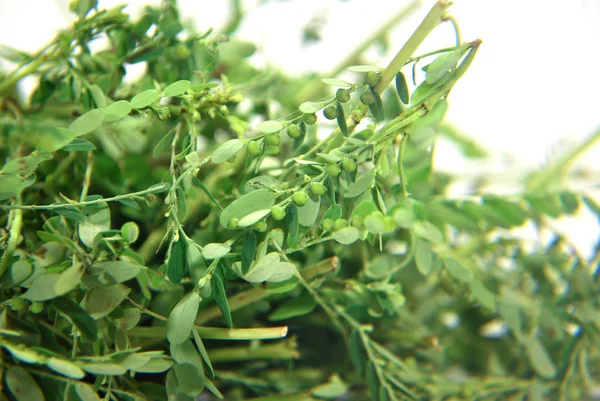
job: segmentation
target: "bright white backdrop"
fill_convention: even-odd
[[[498,179],[492,189],[503,192],[515,190],[518,182],[505,179],[547,162],[573,144],[582,140],[600,125],[600,0],[456,0],[451,12],[459,20],[464,40],[484,39],[478,55],[467,74],[452,91],[447,119],[492,152],[496,157],[484,163],[467,163],[451,145],[442,141],[436,151],[436,167],[466,176],[483,172]],[[408,2],[384,0],[332,0],[272,1],[247,0],[242,2],[249,13],[238,31],[238,36],[260,43],[260,52],[266,62],[290,72],[328,71],[340,61],[359,43]],[[66,0],[0,0],[0,43],[32,51],[44,44],[61,28],[70,23]],[[179,0],[183,15],[194,21],[199,30],[222,27],[228,16],[228,2],[213,0]],[[558,226],[572,238],[584,253],[588,253],[599,237],[598,221],[591,214],[583,212],[576,218],[561,219]],[[423,0],[421,8],[390,32],[390,49],[398,49],[424,16],[433,1]],[[585,184],[599,201],[600,144],[584,155],[579,164],[597,179]],[[301,30],[317,14],[326,19],[320,43],[306,47],[301,46]],[[444,23],[423,45],[419,53],[452,44],[452,27]],[[158,0],[100,0],[100,6],[111,6],[125,2],[129,4],[127,10],[135,15],[148,3],[157,4]],[[367,54],[373,58],[372,64],[385,65],[392,55],[382,56],[372,48]]]

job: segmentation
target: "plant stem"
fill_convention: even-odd
[[[209,352],[209,358],[213,363],[239,361],[262,360],[290,360],[299,358],[300,355],[296,348],[296,341],[292,339],[270,344],[264,344],[255,349],[247,346],[241,347],[237,347],[217,348]]]
[[[108,198],[103,198],[91,201],[78,202],[47,205],[0,205],[0,209],[11,210],[54,210],[69,207],[75,207],[95,205],[105,203],[117,201],[125,199],[132,199],[132,198],[154,193],[159,193],[163,191],[167,188],[167,184],[161,183],[145,190],[122,195],[120,195]]]
[[[5,250],[0,262],[0,278],[11,265],[11,258],[16,249],[23,222],[23,211],[18,209],[12,211],[11,216],[12,217],[9,221],[10,230],[9,231],[9,236]],[[20,193],[16,198],[17,207],[22,201],[22,196]]]
[[[442,18],[446,10],[452,3],[448,0],[438,0],[430,10],[428,14],[414,32],[380,76],[380,80],[374,90],[381,94],[397,73],[403,67],[427,36],[442,22]]]
[[[399,145],[397,161],[399,173],[400,182],[401,186],[401,197],[403,200],[408,198],[408,194],[406,182],[406,174],[403,166],[404,158],[404,152],[406,140],[408,135],[404,132],[401,136]]]
[[[260,328],[246,328],[234,329],[222,328],[199,326],[195,326],[200,336],[204,339],[229,340],[254,340],[277,339],[286,337],[288,330],[288,326],[283,326]],[[166,326],[154,326],[152,327],[135,327],[128,331],[128,334],[134,337],[145,338],[166,338]]]

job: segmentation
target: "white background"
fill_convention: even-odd
[[[503,192],[518,191],[520,178],[524,172],[547,163],[600,127],[600,0],[456,0],[450,11],[459,21],[464,42],[480,38],[483,43],[474,62],[465,76],[452,91],[447,119],[467,135],[474,138],[494,155],[490,161],[466,163],[452,146],[442,141],[436,149],[436,168],[467,176],[484,173],[498,183],[489,190]],[[246,0],[243,4],[248,13],[238,32],[238,36],[258,43],[264,61],[291,73],[314,71],[325,73],[340,61],[354,48],[408,2],[385,0],[332,0],[268,1]],[[66,0],[0,0],[0,43],[32,52],[49,41],[60,28],[68,26],[71,20]],[[193,20],[200,32],[212,26],[217,32],[228,18],[228,2],[215,0],[178,0],[184,18]],[[577,218],[563,218],[557,225],[569,235],[584,253],[588,253],[599,237],[598,222],[592,214],[581,211]],[[390,33],[390,49],[398,49],[422,19],[434,1],[421,1],[422,6]],[[582,157],[577,167],[588,169],[591,178],[578,187],[588,189],[599,200],[598,184],[600,180],[600,143]],[[301,46],[301,29],[316,15],[322,15],[326,22],[320,43],[306,47]],[[453,30],[448,23],[438,28],[417,53],[453,45]],[[137,15],[144,5],[158,1],[131,0],[127,1],[99,0],[102,8],[126,2],[130,13]],[[394,54],[382,55],[374,48],[367,52],[371,63],[385,66]]]

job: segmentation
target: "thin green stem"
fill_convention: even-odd
[[[399,144],[397,161],[401,188],[401,197],[403,200],[408,198],[408,194],[406,180],[406,175],[403,164],[404,164],[404,152],[406,140],[408,135],[406,133],[402,133],[400,139]]]
[[[462,42],[462,38],[459,25],[458,22],[455,17],[449,14],[445,14],[442,19],[444,20],[442,21],[448,21],[452,24],[455,31],[456,41],[457,48]]]
[[[380,76],[380,80],[375,88],[375,92],[382,93],[389,84],[396,74],[404,66],[411,56],[430,33],[442,22],[442,18],[447,8],[451,5],[451,1],[445,0],[438,0],[414,32]]]
[[[209,351],[209,357],[213,363],[221,363],[237,361],[268,360],[291,360],[299,358],[300,355],[297,349],[296,341],[292,338],[287,340],[281,341],[271,344],[262,344],[260,347],[256,348],[246,346],[242,347],[231,347],[219,348]]]
[[[23,224],[23,214],[22,210],[16,209],[10,214],[9,223],[9,236],[4,253],[0,261],[0,278],[11,265],[11,259],[16,249]],[[22,201],[22,194],[17,195],[15,202],[17,207]]]
[[[49,205],[0,205],[0,209],[9,210],[54,210],[69,207],[78,207],[95,205],[127,199],[131,199],[135,197],[139,197],[150,194],[163,192],[167,187],[167,184],[161,183],[145,190],[122,195],[120,195],[108,198],[103,198],[91,201],[65,203],[61,203]]]

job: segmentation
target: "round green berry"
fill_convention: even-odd
[[[308,196],[306,192],[297,192],[293,194],[292,199],[294,203],[298,206],[302,207],[306,204],[308,200]]]
[[[337,117],[337,110],[335,106],[327,106],[323,111],[323,113],[324,117],[330,120],[336,119]]]
[[[22,309],[26,306],[27,302],[27,301],[20,297],[15,297],[10,300],[10,307],[15,311],[21,310]]]
[[[280,138],[279,134],[272,134],[268,136],[267,135],[266,140],[267,144],[270,145],[278,146],[281,142],[281,138]]]
[[[283,207],[276,205],[271,208],[271,215],[275,221],[276,220],[279,221],[284,219],[286,215],[285,209]]]
[[[335,164],[328,164],[325,169],[327,174],[331,177],[335,177],[339,176],[340,172],[341,172],[340,167]]]
[[[350,99],[350,94],[348,90],[346,89],[341,88],[336,91],[336,98],[339,102],[344,103],[348,102]]]
[[[234,229],[238,227],[239,223],[239,219],[234,217],[235,218],[230,219],[227,225],[228,228],[230,229]]]
[[[262,148],[257,141],[252,141],[247,144],[247,149],[249,154],[253,156],[257,156],[261,154],[262,152]]]
[[[315,113],[306,113],[304,114],[303,114],[302,118],[305,123],[309,125],[314,125],[317,121],[317,117]]]
[[[326,192],[327,189],[325,185],[319,182],[316,182],[312,183],[310,188],[312,193],[317,196],[323,196]]]
[[[255,230],[259,232],[265,232],[267,229],[267,224],[265,220],[261,220],[257,222],[253,226]]]
[[[361,97],[360,95],[360,100],[363,104],[368,105],[373,105],[371,104],[375,103],[376,99],[375,95],[369,90],[362,93]]]
[[[334,224],[334,228],[336,231],[346,227],[348,227],[349,224],[347,220],[345,219],[339,218],[341,219],[337,219]]]
[[[358,215],[357,215],[352,218],[351,226],[358,228],[362,228],[363,222],[364,222],[364,218],[362,216]]]
[[[175,49],[175,53],[176,57],[180,60],[185,60],[189,57],[190,53],[190,51],[186,45],[182,43],[181,43],[177,45]]]
[[[380,78],[379,74],[373,71],[371,71],[366,73],[365,78],[365,82],[371,87],[376,87],[379,82]]]
[[[298,125],[291,125],[287,127],[287,134],[290,138],[295,139],[299,138],[302,134]]]
[[[342,161],[342,169],[347,172],[353,172],[355,171],[357,167],[355,162],[351,159],[347,158],[343,158]]]
[[[328,219],[324,219],[321,223],[321,227],[326,231],[330,231],[329,232],[333,231],[335,227],[335,223],[334,220],[327,218]]]
[[[32,313],[37,314],[41,313],[44,309],[44,304],[40,302],[33,302],[29,307],[29,309]]]

